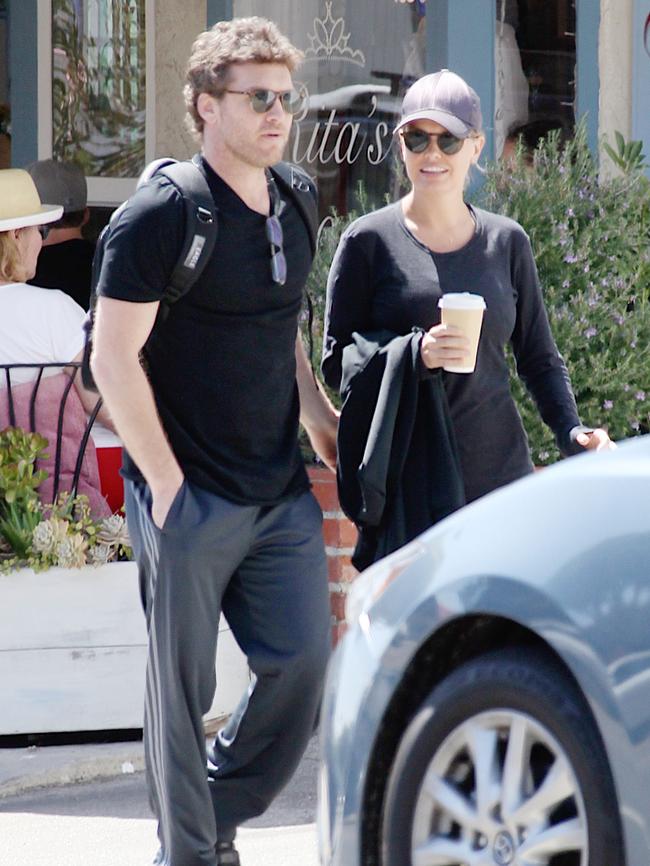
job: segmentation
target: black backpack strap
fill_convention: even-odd
[[[317,205],[318,199],[316,188],[314,182],[306,172],[294,164],[285,162],[281,162],[271,167],[271,172],[281,192],[289,195],[296,206],[304,222],[308,232],[312,256],[315,255],[319,222]]]
[[[170,158],[159,159],[147,164],[138,181],[137,188],[158,174],[163,174],[180,192],[184,206],[184,239],[183,246],[160,305],[158,319],[164,321],[171,305],[188,292],[200,275],[213,252],[217,236],[217,212],[207,180],[201,167],[200,156],[196,155],[192,161],[179,162]],[[82,379],[86,388],[97,391],[90,366],[96,297],[95,287],[97,286],[102,263],[104,247],[108,234],[119,218],[127,203],[125,202],[114,213],[98,239],[92,269],[92,286],[90,311],[84,324],[86,335],[82,364]]]
[[[200,165],[200,158],[197,154],[192,161],[173,162],[162,166],[155,173],[164,175],[176,186],[182,196],[185,209],[185,221],[184,244],[166,290],[162,303],[168,307],[185,295],[200,275],[213,252],[217,236],[217,210],[206,178]]]

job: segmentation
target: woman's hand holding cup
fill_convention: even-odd
[[[471,350],[470,341],[459,327],[451,324],[438,324],[424,334],[421,342],[420,351],[423,364],[430,369],[441,368],[445,366],[461,365],[466,362],[467,356]]]

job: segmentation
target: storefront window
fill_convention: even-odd
[[[576,34],[576,19],[575,0],[496,0],[495,97],[495,153],[501,156],[507,137],[527,127],[526,141],[534,141],[535,137],[543,137],[550,129],[559,128],[565,135],[569,135],[575,124]]]
[[[373,204],[382,204],[387,195],[394,197],[399,187],[399,175],[392,135],[403,94],[409,85],[425,71],[425,3],[417,2],[405,4],[387,0],[233,0],[234,17],[260,15],[273,19],[295,44],[305,52],[305,60],[295,76],[297,84],[304,86],[308,94],[306,108],[294,126],[287,158],[301,165],[319,184],[321,216],[329,214],[332,207],[345,214],[358,203],[359,188]]]
[[[145,165],[146,60],[145,0],[124,0],[108,3],[103,0],[52,0],[52,154],[54,158],[81,163],[87,175],[108,178],[136,177]]]

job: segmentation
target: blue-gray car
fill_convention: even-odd
[[[574,457],[496,492],[464,508],[363,573],[354,584],[347,605],[348,632],[334,655],[328,677],[321,727],[322,759],[319,796],[319,838],[321,866],[650,866],[650,435],[627,441],[615,451]]]

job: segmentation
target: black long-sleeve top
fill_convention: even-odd
[[[475,371],[470,375],[431,371],[443,377],[460,456],[467,502],[533,471],[527,438],[510,390],[505,346],[511,343],[519,374],[536,402],[542,417],[555,434],[561,451],[567,455],[582,449],[572,441],[580,422],[566,367],[551,334],[529,239],[522,227],[513,220],[475,208],[470,208],[476,224],[474,235],[462,249],[447,253],[435,253],[420,242],[407,228],[399,202],[357,219],[344,233],[332,264],[328,284],[322,368],[325,379],[332,388],[340,387],[342,349],[351,342],[351,334],[386,329],[402,335],[417,327],[428,329],[441,321],[437,302],[443,293],[465,291],[483,295],[486,306]]]

